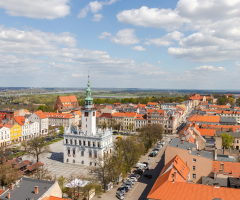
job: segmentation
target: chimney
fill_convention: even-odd
[[[9,200],[10,198],[10,192],[8,192],[7,197]]]
[[[174,180],[176,180],[177,176],[177,171],[174,171]]]
[[[38,194],[39,193],[38,186],[35,186],[35,194]]]
[[[14,188],[14,186],[12,182],[10,185],[10,190],[13,190]]]

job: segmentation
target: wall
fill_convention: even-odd
[[[54,185],[45,193],[42,195],[43,196],[38,199],[42,200],[47,197],[52,196],[53,196],[57,197],[62,198],[62,192],[59,185],[57,181],[56,181]]]
[[[201,184],[202,182],[202,176],[207,176],[211,173],[212,169],[212,160],[210,159],[198,156],[192,155],[188,152],[191,150],[186,150],[174,147],[168,146],[167,147],[165,153],[165,164],[166,164],[177,155],[184,161],[189,168],[190,170],[190,180],[191,180],[195,183]],[[191,175],[196,174],[196,179],[193,179]],[[197,159],[196,160],[196,162],[193,162],[193,158]],[[195,170],[193,170],[193,166],[195,166]]]

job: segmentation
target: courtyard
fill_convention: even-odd
[[[55,175],[58,179],[61,175],[65,177],[67,177],[66,178],[71,176],[72,175],[84,174],[88,173],[88,169],[84,166],[73,164],[67,163],[63,163],[63,148],[64,148],[63,144],[63,140],[60,141],[52,144],[50,146],[51,151],[47,154],[43,155],[41,155],[39,161],[43,163],[45,168],[47,168],[52,176],[54,177]],[[35,161],[36,163],[36,158],[35,158],[32,156],[25,155],[21,158],[24,160]]]

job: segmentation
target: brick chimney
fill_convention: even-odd
[[[38,186],[35,186],[35,194],[38,194],[39,193]]]
[[[10,190],[13,190],[14,188],[14,186],[12,182],[10,185]]]
[[[7,197],[9,200],[10,198],[10,192],[8,192]]]

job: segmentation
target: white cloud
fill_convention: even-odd
[[[84,8],[79,11],[78,18],[85,18],[86,17],[89,10],[89,6],[88,6]]]
[[[208,71],[221,72],[226,71],[226,69],[222,67],[218,67],[208,66],[202,66],[194,68],[196,71]]]
[[[95,22],[101,21],[102,17],[103,18],[102,14],[94,14],[93,21],[97,21]]]
[[[179,0],[176,7],[176,12],[178,12],[180,16],[193,19],[202,20],[204,19],[209,20],[214,20],[225,19],[229,17],[239,17],[240,13],[240,1],[238,0]]]
[[[136,51],[145,51],[146,49],[141,46],[135,46],[130,49],[132,49]]]
[[[174,31],[174,32],[169,33],[164,36],[160,38],[150,39],[146,39],[148,40],[144,43],[147,45],[149,45],[153,44],[157,46],[171,46],[169,45],[173,44],[172,40],[177,40],[177,41],[181,39],[184,35],[184,34],[178,31]]]
[[[190,22],[191,21],[178,15],[178,13],[170,9],[149,8],[145,6],[143,6],[139,9],[125,10],[117,14],[118,21],[122,22],[123,23],[132,24],[135,26],[152,27],[159,28],[163,28],[169,30],[174,30],[180,27],[186,22]]]
[[[161,61],[158,61],[158,64],[161,64]]]
[[[141,41],[136,37],[135,32],[135,30],[134,29],[130,29],[126,28],[126,29],[121,30],[116,34],[117,35],[113,37],[112,36],[111,41],[116,44],[126,45],[130,45],[139,43]]]
[[[104,5],[100,2],[96,1],[92,2],[90,2],[89,5],[90,8],[92,13],[96,13],[101,10],[102,10],[102,5]]]
[[[238,61],[236,61],[235,64],[236,66],[240,66],[240,62]]]
[[[94,15],[93,21],[101,21],[101,18],[104,16],[101,14],[95,14],[102,10],[102,7],[105,5],[110,5],[118,1],[119,0],[113,0],[107,1],[107,0],[105,1],[95,1],[89,2],[89,4],[79,11],[78,18],[84,18],[86,17],[88,12],[91,11]]]
[[[50,19],[61,18],[66,16],[71,13],[70,12],[69,0],[36,0],[38,1],[30,0],[20,0],[22,1],[16,0],[0,0],[0,8],[1,8],[5,9],[6,13],[11,16],[23,16],[31,18]]]
[[[72,77],[78,77],[76,78],[81,77],[86,77],[88,75],[84,74],[72,74]]]
[[[106,37],[110,37],[111,35],[111,33],[107,32],[102,32],[100,36],[97,37],[100,39],[105,39]]]

